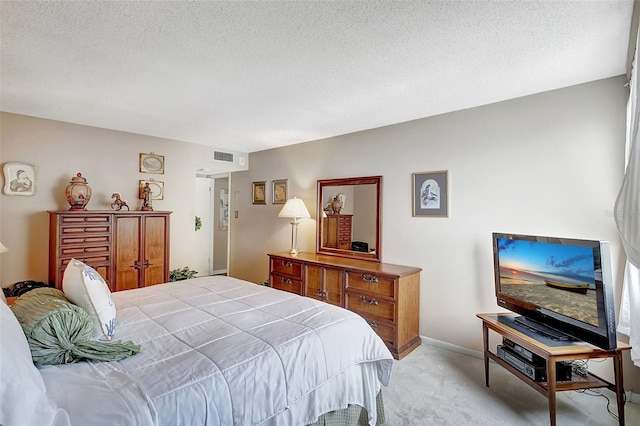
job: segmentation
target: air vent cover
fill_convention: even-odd
[[[229,162],[233,162],[234,161],[234,157],[232,153],[221,152],[219,151],[214,151],[214,160]]]

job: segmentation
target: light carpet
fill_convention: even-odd
[[[454,352],[431,345],[423,344],[400,361],[395,360],[389,388],[382,387],[386,420],[385,425],[392,426],[419,425],[456,425],[493,426],[550,425],[547,399],[500,366],[490,362],[490,387],[485,387],[483,359]],[[607,389],[595,389],[584,392],[568,391],[557,393],[557,426],[618,426],[618,420],[607,412],[608,401],[600,393],[610,398],[609,410],[617,414],[615,394]],[[640,405],[628,402],[625,405],[626,426],[640,426]]]

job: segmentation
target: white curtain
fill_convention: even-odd
[[[635,365],[640,367],[640,150],[639,133],[638,86],[640,82],[637,68],[639,31],[637,39],[630,83],[630,94],[627,107],[626,164],[625,175],[614,208],[615,219],[627,257],[623,285],[620,310],[618,322],[618,332],[629,336],[632,347],[631,357]]]

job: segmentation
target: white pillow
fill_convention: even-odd
[[[115,330],[116,320],[116,309],[107,284],[97,271],[89,266],[73,258],[66,267],[63,278],[63,291],[68,299],[73,303],[81,307],[87,311],[92,319],[94,326],[93,337],[111,340]]]
[[[0,424],[5,425],[69,425],[68,415],[65,410],[60,409],[47,397],[45,384],[39,371],[34,365],[28,343],[20,324],[11,310],[5,303],[0,303],[0,401],[2,401],[2,410],[0,410]]]

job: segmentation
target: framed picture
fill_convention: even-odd
[[[252,196],[253,204],[266,204],[266,181],[257,181],[253,182],[252,189]]]
[[[36,190],[36,168],[34,165],[12,162],[3,164],[4,180],[4,194],[8,195],[31,196],[35,194]]]
[[[412,188],[413,216],[426,217],[448,217],[448,171],[436,171],[432,172],[412,173]]]
[[[143,189],[146,183],[148,183],[151,190],[151,200],[164,200],[164,182],[160,181],[152,180],[139,180],[139,199],[144,199],[143,193]]]
[[[220,205],[219,224],[219,230],[224,231],[228,230],[229,216],[229,200],[228,189],[220,189],[219,200]]]
[[[152,153],[148,154],[141,153],[139,161],[140,172],[145,173],[164,174],[164,156]]]
[[[272,193],[273,197],[272,204],[283,204],[287,201],[288,192],[287,179],[277,180],[272,181]]]

